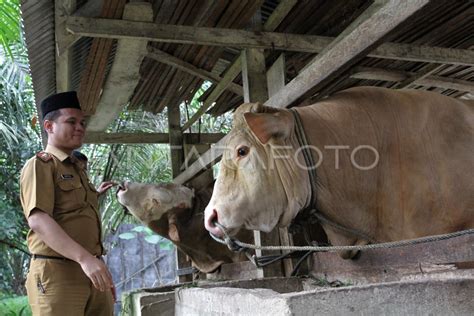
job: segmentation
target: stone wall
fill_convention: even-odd
[[[153,244],[146,241],[144,233],[135,233],[136,237],[131,239],[123,239],[119,238],[120,234],[132,231],[133,228],[140,225],[128,224],[122,224],[115,234],[106,236],[104,243],[107,253],[105,260],[113,277],[114,282],[116,286],[117,300],[115,307],[116,316],[120,314],[120,309],[123,292],[132,291],[140,288],[157,287],[165,285],[174,284],[176,279],[176,248],[166,249],[161,249],[159,244]]]

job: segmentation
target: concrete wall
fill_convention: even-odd
[[[276,315],[472,315],[474,308],[474,301],[472,297],[474,290],[474,274],[462,277],[444,278],[384,283],[361,286],[346,286],[338,288],[331,288],[323,287],[309,291],[286,293],[280,293],[271,289],[263,289],[259,287],[258,280],[254,280],[253,286],[245,288],[229,288],[225,287],[205,288],[182,288],[175,292],[176,307],[175,315]]]

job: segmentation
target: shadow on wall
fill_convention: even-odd
[[[120,310],[122,293],[141,288],[156,287],[166,285],[174,284],[176,279],[176,248],[167,240],[159,236],[154,234],[148,229],[143,226],[134,224],[121,224],[114,235],[107,235],[104,241],[104,246],[107,250],[107,255],[105,261],[112,275],[116,287],[117,301],[115,305],[115,314],[119,316]]]

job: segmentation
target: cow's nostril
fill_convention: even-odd
[[[210,223],[212,227],[216,227],[215,223],[218,221],[217,211],[214,209],[213,208],[212,213],[209,219]]]
[[[221,230],[214,224],[218,221],[218,217],[217,212],[214,208],[206,218],[205,222],[205,226],[208,231],[214,235],[218,237],[222,237],[222,233]]]

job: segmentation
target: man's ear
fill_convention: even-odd
[[[52,131],[53,121],[49,120],[44,120],[43,123],[43,127],[45,131],[51,133]]]
[[[275,113],[254,113],[248,112],[243,114],[246,122],[250,129],[257,138],[262,144],[266,144],[272,137],[278,137],[285,138],[289,136],[294,124],[291,114],[285,111],[279,111]]]

